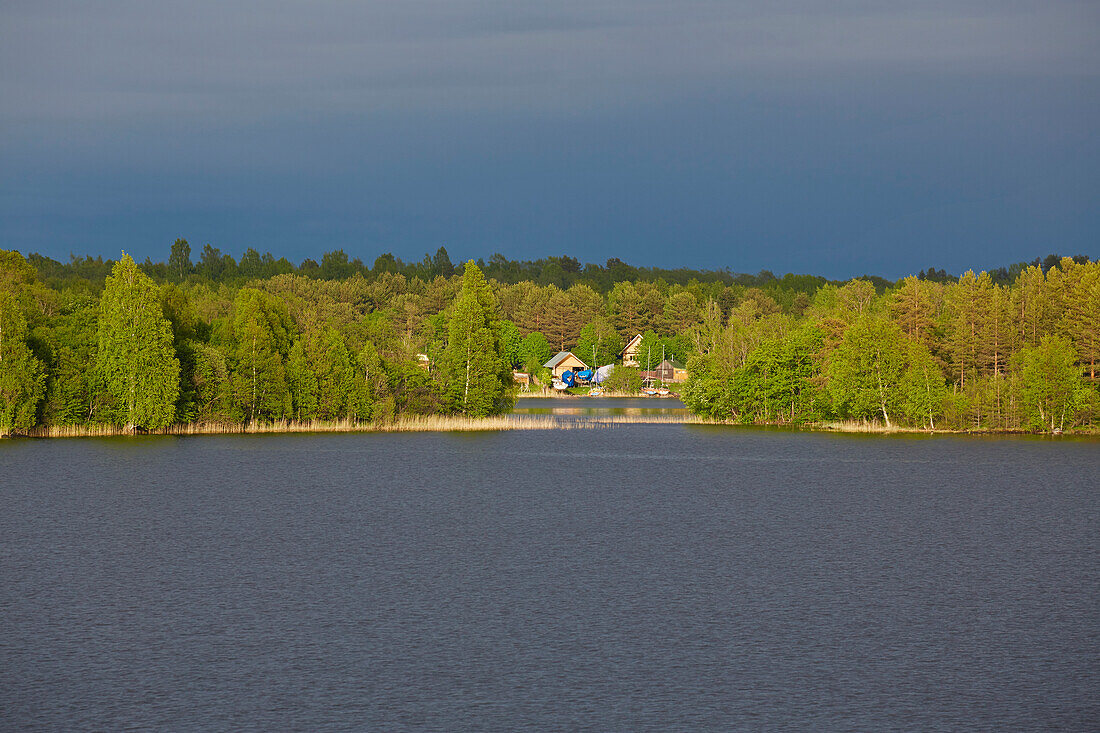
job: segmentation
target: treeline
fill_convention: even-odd
[[[440,276],[449,278],[460,269],[453,264],[445,246],[415,262],[405,262],[389,253],[380,254],[371,265],[350,257],[341,249],[324,253],[319,261],[307,258],[298,264],[248,247],[238,259],[209,244],[203,246],[193,262],[191,245],[184,239],[177,239],[171,248],[167,262],[154,262],[148,258],[138,266],[158,283],[192,281],[230,284],[288,274],[302,275],[313,279],[341,280],[359,276],[369,279],[398,274],[410,279],[430,280]],[[476,263],[485,276],[500,283],[512,284],[527,282],[566,289],[578,283],[584,283],[602,293],[609,292],[617,282],[662,281],[673,285],[693,282],[777,288],[810,293],[826,282],[825,278],[789,274],[780,278],[765,270],[755,275],[719,270],[645,268],[633,266],[616,258],[608,259],[605,264],[585,263],[569,256],[549,257],[531,261],[513,261],[498,253]],[[90,286],[102,285],[114,264],[113,260],[71,255],[69,262],[63,263],[33,252],[27,259],[38,271],[43,281],[58,289],[75,280],[84,280]],[[890,285],[887,280],[867,275],[880,289]]]
[[[1032,429],[1061,430],[1080,425],[1097,425],[1097,362],[1100,357],[1100,263],[1064,258],[1045,271],[1039,264],[1023,268],[1010,285],[999,285],[989,273],[969,273],[945,283],[909,276],[880,295],[866,280],[822,287],[800,317],[775,309],[763,313],[756,303],[743,303],[728,314],[708,303],[697,331],[698,352],[690,364],[692,376],[683,396],[691,410],[717,418],[762,423],[798,423],[840,419],[873,420],[886,424],[992,430]]]
[[[66,263],[0,250],[0,431],[37,426],[107,423],[152,427],[168,422],[232,422],[292,420],[386,421],[401,413],[482,415],[506,410],[512,398],[511,369],[528,371],[547,382],[542,364],[557,350],[571,350],[591,365],[614,363],[629,338],[643,334],[639,357],[643,369],[666,357],[690,364],[691,379],[682,392],[689,407],[701,415],[749,422],[788,423],[848,419],[966,428],[1072,427],[1095,420],[1099,298],[1097,265],[1084,257],[1038,260],[996,272],[950,278],[936,269],[893,283],[867,277],[843,284],[811,276],[754,276],[631,268],[614,260],[601,267],[559,257],[518,264],[498,256],[454,267],[444,249],[412,266],[384,254],[369,268],[337,251],[299,266],[248,250],[239,262],[208,245],[195,263],[185,240],[177,240],[166,263],[73,258]],[[637,388],[637,371],[618,369],[620,388]],[[158,409],[138,408],[143,395],[158,395]]]
[[[417,311],[402,275],[374,280],[321,281],[288,274],[235,286],[205,283],[157,284],[127,256],[114,263],[98,294],[76,279],[60,290],[46,286],[33,266],[18,253],[0,250],[0,434],[37,427],[110,424],[155,430],[173,423],[244,423],[275,420],[385,422],[402,413],[485,415],[507,412],[514,400],[512,363],[502,356],[502,326],[494,293],[474,263],[468,263],[462,276],[415,283]],[[401,331],[415,311],[415,334]],[[420,356],[422,348],[433,353],[429,360]]]
[[[359,275],[369,280],[389,273],[428,281],[440,276],[448,278],[458,271],[445,247],[439,247],[434,255],[426,253],[420,262],[404,262],[390,253],[382,253],[369,265],[339,249],[324,253],[318,261],[308,257],[298,264],[248,247],[238,259],[206,243],[192,262],[192,248],[186,239],[176,239],[165,262],[154,262],[148,258],[138,266],[158,283],[192,281],[233,284],[287,274],[299,274],[313,279],[340,280]],[[475,262],[487,278],[506,284],[526,282],[565,289],[583,283],[604,294],[620,282],[661,282],[669,284],[710,283],[762,288],[771,293],[800,293],[811,295],[829,280],[820,276],[787,274],[779,277],[766,269],[755,274],[718,270],[673,269],[636,267],[614,257],[603,263],[582,263],[572,256],[555,256],[525,261],[510,260],[498,253]],[[83,280],[90,288],[101,287],[114,264],[114,260],[70,255],[70,260],[64,263],[33,252],[27,257],[44,282],[57,290]],[[1062,257],[1054,254],[988,270],[994,284],[1011,285],[1027,267],[1039,267],[1045,272],[1058,265]],[[957,278],[944,270],[933,267],[920,271],[918,278],[945,283]],[[894,283],[875,275],[861,275],[881,292]],[[1080,265],[1090,260],[1086,255],[1071,258]]]

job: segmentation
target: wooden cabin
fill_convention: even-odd
[[[638,349],[642,341],[643,336],[639,334],[631,338],[619,355],[622,360],[623,367],[638,367],[637,354]]]
[[[550,370],[554,379],[560,379],[562,374],[566,371],[576,371],[588,369],[588,366],[571,352],[563,351],[557,354],[543,365]]]
[[[658,365],[654,371],[656,378],[666,383],[676,383],[685,382],[689,376],[685,366],[682,363],[666,359]]]

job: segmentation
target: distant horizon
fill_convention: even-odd
[[[608,261],[618,259],[631,268],[661,270],[684,270],[702,273],[726,273],[758,277],[767,273],[779,278],[789,275],[823,277],[827,280],[841,282],[864,277],[875,277],[894,282],[904,278],[930,272],[945,273],[951,277],[958,277],[968,271],[977,273],[992,272],[1021,264],[1039,264],[1046,269],[1051,263],[1051,258],[1086,258],[1094,262],[1097,258],[1085,253],[1048,252],[1030,258],[966,267],[956,271],[932,263],[913,271],[896,274],[870,271],[856,272],[846,276],[836,277],[823,272],[784,270],[765,267],[757,270],[740,269],[731,265],[702,267],[635,261],[620,257],[611,257],[602,261],[586,260],[569,253],[549,254],[537,257],[519,259],[505,256],[509,262],[538,262],[560,257],[572,257],[579,261],[582,269],[589,264],[605,268]],[[357,255],[341,248],[325,249],[298,259],[252,247],[245,247],[237,253],[209,243],[223,255],[229,255],[239,264],[247,249],[254,249],[262,256],[269,253],[275,260],[285,259],[298,269],[309,260],[319,265],[324,254],[343,251],[350,262],[359,259],[366,268],[372,269],[378,257],[391,254],[405,266],[415,265],[435,253],[428,251],[412,257],[404,257],[388,250],[380,250],[368,256]],[[9,251],[16,251],[26,258],[36,254],[66,265],[74,257],[79,260],[87,257],[109,261],[118,261],[123,253],[130,255],[136,262],[142,263],[147,259],[154,264],[168,263],[171,244],[162,254],[140,255],[123,247],[115,256],[98,253],[71,253],[60,258],[40,251],[25,252],[17,248]],[[498,252],[476,256],[460,256],[441,245],[447,251],[449,259],[456,266],[469,261],[487,263]],[[194,265],[200,261],[202,250],[207,243],[197,245],[186,237],[182,237],[191,247],[191,260]]]

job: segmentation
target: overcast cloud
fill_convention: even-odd
[[[590,262],[617,256],[637,263],[823,272],[840,278],[870,270],[894,276],[927,266],[992,266],[1053,251],[1098,255],[1100,180],[1100,5],[1093,2],[604,2],[404,1],[398,2],[128,2],[94,3],[6,2],[0,13],[0,247],[66,257],[70,251],[115,256],[120,248],[161,259],[177,235],[238,253],[249,245],[299,259],[341,246],[368,261],[387,249],[408,260],[445,243],[456,257],[575,255]]]

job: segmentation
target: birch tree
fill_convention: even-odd
[[[154,282],[139,269],[131,257],[123,253],[122,259],[116,263],[107,279],[101,300],[98,336],[97,368],[107,391],[117,402],[117,419],[128,427],[158,428],[168,426],[173,420],[180,387],[180,365],[175,353],[170,323],[163,315],[158,289]]]
[[[511,366],[503,356],[500,341],[499,316],[495,298],[482,273],[474,262],[470,260],[465,266],[461,291],[455,303],[448,322],[448,340],[444,363],[445,395],[453,411],[473,416],[482,416],[501,413],[509,409],[514,399],[512,384]]]

